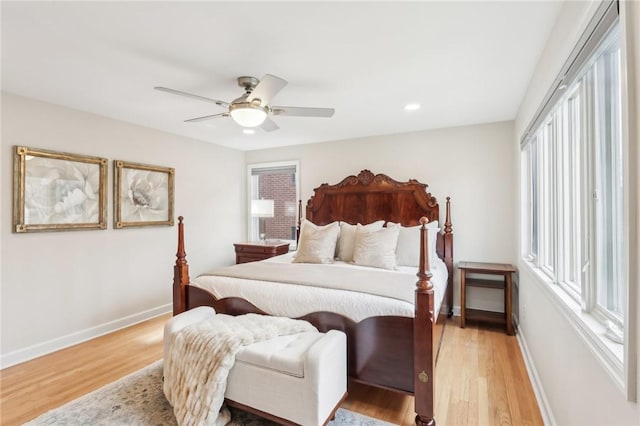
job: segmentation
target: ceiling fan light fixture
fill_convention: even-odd
[[[257,106],[248,102],[246,103],[231,104],[230,109],[230,114],[234,121],[241,126],[247,128],[256,127],[261,125],[267,117],[268,111],[266,107]]]
[[[245,129],[244,133],[248,133],[251,128],[259,127],[266,132],[272,132],[280,128],[269,116],[326,117],[333,117],[335,110],[331,108],[294,107],[288,106],[271,106],[270,102],[287,84],[287,80],[267,74],[260,80],[254,77],[244,76],[238,78],[238,85],[244,89],[244,94],[230,102],[223,101],[160,86],[153,87],[157,90],[215,104],[227,111],[184,120],[188,123],[200,122],[220,117],[232,117],[235,123]]]

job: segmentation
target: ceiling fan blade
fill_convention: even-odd
[[[246,100],[250,102],[255,99],[260,99],[262,107],[263,106],[267,105],[275,95],[281,91],[288,83],[286,80],[269,74],[267,73],[252,91]]]
[[[222,107],[229,107],[229,103],[222,101],[201,96],[164,87],[159,87],[154,87],[155,90],[163,91],[169,93],[196,99],[203,101],[210,102],[214,103]]]
[[[229,115],[229,114],[225,112],[223,113],[222,113],[210,115],[185,120],[185,122],[190,123],[204,121],[218,117],[224,117]]]
[[[260,126],[263,130],[269,132],[274,131],[279,129],[279,126],[272,120],[271,120],[268,116]]]
[[[301,107],[275,106],[271,108],[273,115],[292,116],[315,117],[331,117],[334,115],[335,109],[331,108],[323,108]]]

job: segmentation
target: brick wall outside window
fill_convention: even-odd
[[[274,200],[274,218],[264,218],[266,234],[266,239],[281,239],[286,240],[295,239],[295,230],[297,223],[297,204],[296,199],[295,176],[291,174],[274,173],[261,175],[259,179],[259,198]]]

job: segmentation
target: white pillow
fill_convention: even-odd
[[[387,269],[396,269],[396,249],[400,228],[398,227],[385,228],[375,231],[370,231],[364,230],[362,225],[357,225],[356,229],[354,253],[353,256],[353,262],[358,265]]]
[[[300,236],[296,253],[293,262],[296,263],[333,263],[336,244],[340,230],[338,222],[333,222],[327,225],[321,226],[316,225],[304,219],[301,224]]]
[[[418,267],[420,260],[420,231],[421,225],[410,227],[405,227],[395,223],[388,223],[386,227],[397,227],[400,231],[396,253],[398,266],[407,266]],[[437,221],[433,221],[426,224],[427,232],[427,246],[429,253],[430,266],[433,266],[434,259],[437,255],[436,247],[437,243],[437,235],[440,230]]]
[[[364,231],[373,231],[382,229],[385,222],[383,219],[366,225],[359,225],[361,224],[354,225],[344,222],[340,222],[340,232],[336,252],[337,259],[346,262],[353,262],[353,255],[355,244],[356,231],[357,225],[361,226]]]

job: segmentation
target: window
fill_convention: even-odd
[[[623,377],[623,351],[628,288],[627,267],[625,212],[625,165],[623,161],[622,85],[620,35],[616,2],[604,4],[597,21],[580,46],[574,52],[523,139],[521,156],[522,196],[522,257],[560,298],[565,305],[572,306],[578,320],[587,319],[582,329],[589,329],[594,323],[600,326],[593,339],[605,355],[600,359],[614,359],[612,370]]]
[[[267,240],[278,240],[290,242],[290,247],[295,248],[296,244],[296,233],[298,217],[298,201],[299,197],[298,172],[299,167],[297,161],[288,161],[284,162],[252,164],[248,166],[248,236],[250,241]]]
[[[623,254],[623,192],[620,106],[619,31],[615,25],[575,79],[563,90],[564,94],[535,131],[531,141],[526,147],[525,161],[530,172],[528,187],[528,202],[531,219],[529,234],[530,245],[524,254],[553,281],[583,305],[583,309],[611,321],[619,327],[623,326],[624,287]]]

